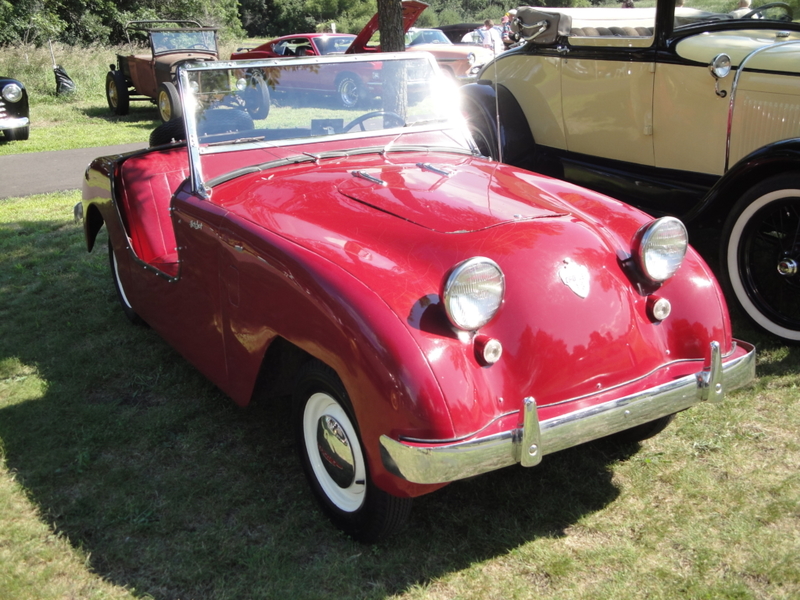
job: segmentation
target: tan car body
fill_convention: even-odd
[[[800,32],[746,30],[717,32],[685,38],[675,46],[679,57],[698,63],[694,66],[645,62],[582,59],[542,56],[533,67],[531,57],[520,53],[497,61],[497,75],[489,68],[480,77],[499,80],[515,95],[526,117],[536,143],[563,150],[646,165],[720,175],[744,156],[770,142],[800,136],[800,42]],[[571,8],[558,11],[572,16],[573,29],[594,25],[630,27],[655,22],[653,9],[623,9]],[[638,38],[569,36],[570,47],[647,47],[653,43],[653,37]],[[734,71],[720,82],[720,89],[726,92],[724,99],[715,93],[715,81],[707,66],[721,52],[729,53]],[[745,68],[737,82],[734,106],[730,101],[736,70],[746,60]],[[726,156],[728,120],[732,117],[730,156]]]
[[[518,8],[513,28],[520,37],[520,47],[500,55],[481,70],[478,83],[462,87],[463,110],[478,145],[494,158],[570,181],[615,196],[652,213],[677,215],[695,229],[714,227],[720,231],[720,275],[729,295],[760,328],[788,341],[800,344],[800,24],[793,21],[792,7],[779,1],[756,6],[721,13],[697,0],[689,7],[675,7],[675,0],[657,0],[656,8]]]

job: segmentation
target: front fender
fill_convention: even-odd
[[[524,166],[534,153],[535,145],[527,120],[517,100],[508,88],[503,85],[494,86],[489,80],[480,80],[479,82],[462,86],[462,108],[468,118],[476,124],[481,123],[490,128],[495,145],[491,157],[516,166]],[[500,154],[496,151],[499,136]],[[499,113],[499,130],[497,116]]]
[[[763,146],[741,159],[722,176],[694,209],[685,216],[684,220],[688,223],[710,226],[721,225],[724,221],[740,196],[759,182],[774,175],[791,171],[800,171],[800,138],[792,138]]]

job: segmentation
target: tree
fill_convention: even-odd
[[[404,51],[405,49],[401,0],[377,0],[378,14],[381,50],[385,52],[391,52]]]

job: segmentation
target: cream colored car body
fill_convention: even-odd
[[[479,149],[495,158],[573,182],[619,198],[655,214],[676,214],[695,229],[714,227],[721,232],[719,259],[721,280],[731,298],[757,326],[785,340],[800,344],[800,27],[789,5],[779,1],[736,10],[735,1],[723,12],[709,0],[686,0],[692,7],[675,7],[675,0],[656,0],[656,8],[518,8],[513,27],[521,36],[521,46],[498,56],[481,70],[478,83],[462,87],[463,109]]]
[[[542,56],[533,67],[530,56],[518,54],[497,62],[497,73],[488,68],[480,77],[503,82],[519,101],[537,144],[567,151],[652,166],[720,175],[750,152],[773,141],[800,136],[800,32],[751,30],[736,30],[691,36],[676,43],[677,56],[699,64],[694,65],[600,59]],[[624,9],[570,8],[557,11],[572,16],[572,30],[594,27],[655,27],[655,9]],[[570,36],[568,40],[570,48],[645,48],[652,45],[655,37]],[[715,80],[706,66],[723,51],[730,55],[733,71],[720,82],[719,89],[726,93],[724,98],[715,92]],[[732,95],[735,74],[744,60],[745,66],[738,79],[736,93]],[[727,152],[729,118],[731,122],[730,156]],[[677,8],[677,14],[693,10]]]

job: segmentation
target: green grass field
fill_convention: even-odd
[[[283,400],[240,410],[148,328],[129,325],[116,302],[102,233],[94,253],[86,253],[81,224],[73,222],[72,207],[81,198],[78,191],[0,201],[0,600],[141,598],[194,600],[291,599],[585,599],[800,599],[800,347],[781,346],[734,315],[735,334],[758,345],[758,378],[750,387],[731,393],[722,405],[702,405],[679,415],[666,432],[640,445],[616,446],[603,440],[551,455],[533,470],[514,467],[458,483],[416,501],[410,524],[400,535],[376,546],[360,546],[333,529],[317,509],[303,477],[286,424],[289,412]],[[158,121],[155,108],[143,106],[125,120],[108,116],[102,86],[113,49],[62,60],[79,86],[79,95],[65,100],[50,96],[36,101],[30,141],[0,144],[0,154],[145,140]],[[45,73],[33,88],[46,89],[52,77],[48,54],[37,58]],[[2,51],[0,71],[25,56],[21,49],[15,59]]]

